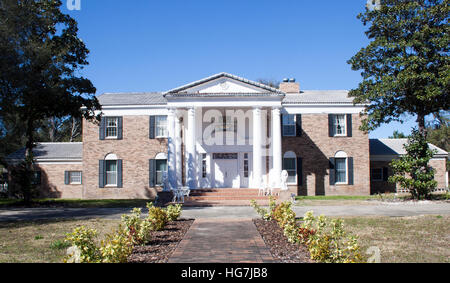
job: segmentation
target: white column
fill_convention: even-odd
[[[181,128],[181,123],[180,118],[176,112],[175,119],[175,141],[176,161],[176,174],[177,186],[180,187],[182,186],[182,149]]]
[[[275,183],[275,188],[280,188],[281,186],[282,159],[282,148],[281,125],[281,119],[280,108],[273,108],[272,113],[272,146],[273,152],[272,150],[273,157],[272,155],[273,163],[273,175],[271,181]]]
[[[255,188],[259,188],[261,184],[262,174],[262,127],[261,112],[261,108],[254,108],[253,111],[253,173],[253,177],[252,186]]]
[[[186,134],[186,182],[190,189],[196,189],[196,175],[197,177],[196,162],[197,158],[196,153],[196,128],[195,130],[196,112],[194,107],[188,109],[188,130]]]
[[[168,181],[170,189],[175,189],[177,185],[176,166],[176,147],[175,143],[176,138],[175,123],[176,114],[175,109],[170,108],[168,112],[167,122],[168,130]]]

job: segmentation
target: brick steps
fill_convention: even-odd
[[[190,197],[186,199],[184,206],[249,206],[251,200],[255,200],[261,205],[269,205],[269,196],[260,196],[258,189],[200,189],[191,191]]]

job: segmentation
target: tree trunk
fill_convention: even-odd
[[[418,114],[418,116],[417,120],[419,133],[426,139],[427,135],[427,131],[425,125],[425,115],[421,114]]]
[[[25,156],[25,177],[22,190],[25,204],[31,204],[32,186],[32,182],[33,162],[34,158],[33,154],[34,140],[33,134],[34,132],[33,119],[29,118],[27,122],[26,129],[26,139],[27,137]]]

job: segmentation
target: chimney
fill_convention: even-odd
[[[299,94],[300,92],[300,87],[299,83],[296,83],[296,80],[293,78],[289,79],[283,79],[283,81],[280,85],[279,88],[282,92],[289,93],[295,93]]]

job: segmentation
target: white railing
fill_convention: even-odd
[[[6,183],[4,184],[0,184],[0,192],[5,193],[8,191],[8,184]]]

